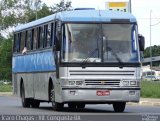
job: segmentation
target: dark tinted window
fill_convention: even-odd
[[[31,30],[28,30],[27,33],[27,41],[26,46],[27,44],[27,50],[31,50]]]
[[[38,38],[37,39],[38,35],[37,37],[38,33],[36,32],[38,32],[36,27],[33,32],[33,48],[34,50],[37,49],[37,44],[38,40],[37,42]]]
[[[43,48],[44,35],[44,27],[42,25],[40,28],[40,41],[39,45],[40,43],[40,48]]]
[[[13,48],[13,52],[17,52],[18,46],[18,34],[14,34],[14,43]]]
[[[47,47],[50,47],[51,45],[51,40],[52,34],[51,36],[52,30],[52,25],[54,25],[50,23],[49,25],[48,23],[47,36]]]
[[[25,42],[25,32],[21,32],[21,41],[20,44],[21,42],[20,48],[21,53],[22,52],[24,48]]]
[[[31,32],[31,50],[33,50],[33,46],[34,36],[34,29],[32,29]]]
[[[44,47],[47,47],[47,37],[48,25],[45,25],[44,28],[44,41],[43,39],[44,43]]]

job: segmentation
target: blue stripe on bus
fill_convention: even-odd
[[[26,55],[18,56],[13,57],[12,69],[13,73],[24,72],[37,72],[41,71],[39,72],[51,71],[55,71],[56,69],[54,58],[54,56],[52,52],[51,51],[49,52],[43,52],[30,54]]]

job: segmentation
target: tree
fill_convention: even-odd
[[[11,66],[12,68],[11,64],[12,66],[12,42],[11,38],[9,39],[2,40],[4,41],[1,43],[0,50],[0,73],[1,75],[0,80],[2,79],[6,79],[11,81],[12,74],[11,70],[12,70]]]
[[[154,45],[155,46],[151,46],[152,53],[152,57],[156,56],[160,56],[160,46]],[[150,47],[147,47],[144,52],[144,58],[150,57]]]
[[[63,11],[66,11],[71,10],[72,5],[71,7],[71,1],[67,1],[66,4],[64,0],[61,0],[60,3],[56,4],[52,7],[52,12],[55,13]]]
[[[26,11],[26,15],[28,19],[28,22],[35,21],[33,20],[39,19],[43,17],[45,17],[52,14],[52,12],[50,8],[45,4],[44,4],[40,7],[42,8],[36,11],[30,10],[31,11]]]

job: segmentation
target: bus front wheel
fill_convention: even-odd
[[[68,107],[73,110],[74,109],[76,109],[76,105],[77,107],[76,103],[71,103],[73,102],[69,103],[68,102]]]
[[[115,112],[123,112],[125,110],[126,102],[115,102],[114,104],[113,102],[113,107]]]
[[[57,111],[61,111],[64,107],[64,104],[63,103],[53,102],[52,103],[52,108]]]
[[[61,103],[55,102],[55,93],[54,86],[52,84],[49,90],[51,91],[49,91],[50,95],[49,93],[50,97],[50,102],[51,100],[53,110],[59,111],[63,109],[64,105],[65,104]]]
[[[79,103],[78,105],[77,103],[77,108],[84,109],[85,107],[85,103]]]
[[[39,108],[40,104],[40,101],[32,99],[31,104],[32,107],[35,108]]]
[[[24,84],[22,84],[21,89],[21,96],[22,106],[25,108],[29,108],[30,106],[30,99],[25,98],[25,91]]]

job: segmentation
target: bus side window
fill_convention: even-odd
[[[18,34],[14,34],[14,41],[13,52],[17,52],[17,51],[18,47],[17,49],[18,45],[17,47],[18,43]]]
[[[48,25],[45,25],[44,28],[44,47],[47,47],[47,37]]]
[[[54,23],[51,23],[51,37],[50,42],[50,46],[52,46],[54,42],[54,30],[55,26],[54,28]]]
[[[36,50],[37,48],[37,39],[38,37],[37,34],[38,36],[37,32],[38,32],[36,27],[33,32],[33,50]]]
[[[28,30],[27,33],[27,40],[26,44],[27,50],[31,50],[31,30]]]
[[[33,46],[34,36],[34,29],[32,29],[31,32],[31,50],[33,50]]]
[[[25,42],[25,32],[21,32],[21,37],[20,48],[20,52],[22,52],[24,48]]]
[[[41,39],[40,35],[41,37],[40,31],[41,33],[41,27],[38,27],[37,30],[37,49],[41,48],[40,47],[40,37]]]
[[[16,51],[19,52],[20,52],[21,39],[21,33],[18,33],[18,40],[16,46]]]
[[[47,29],[47,47],[50,47],[51,39],[51,31],[52,25],[53,24],[49,23]]]
[[[61,45],[61,27],[60,23],[56,22],[55,25],[55,30],[54,39],[55,49],[56,51],[60,51]]]
[[[40,48],[43,48],[43,44],[44,36],[44,27],[42,25],[40,28],[40,38],[39,45],[40,43]]]

